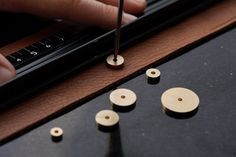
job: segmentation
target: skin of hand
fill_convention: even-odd
[[[22,12],[32,14],[38,16],[55,19],[63,19],[67,20],[81,23],[89,25],[98,26],[107,29],[114,28],[116,24],[116,20],[118,11],[118,0],[0,0],[0,10],[5,11],[18,12]],[[146,6],[146,0],[124,0],[124,10],[122,22],[124,24],[129,23],[137,19],[134,15],[143,12]],[[4,56],[0,54],[0,84],[14,77],[16,73],[14,68]]]
[[[12,78],[14,78],[14,77],[16,74],[16,72],[14,68],[8,60],[1,54],[0,55],[0,84],[1,84],[6,81]]]

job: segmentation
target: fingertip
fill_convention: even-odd
[[[146,8],[147,4],[146,0],[127,0],[125,8],[126,9],[128,13],[135,14],[139,14],[143,12],[144,12],[145,8]]]
[[[146,9],[147,5],[147,1],[145,0],[135,0],[137,7],[139,10],[137,11],[142,12]]]
[[[128,24],[136,20],[137,18],[137,17],[130,14],[124,13],[123,14],[122,24]]]
[[[16,73],[15,69],[11,63],[1,54],[0,55],[0,84],[4,83],[4,82],[9,80],[15,77]]]

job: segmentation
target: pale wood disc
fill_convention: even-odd
[[[118,60],[114,61],[114,55],[113,54],[109,56],[108,56],[106,60],[108,67],[112,69],[121,69],[124,65],[124,58],[123,57],[119,55],[118,54],[117,59]]]
[[[99,127],[100,126],[107,127],[111,127],[117,125],[119,122],[119,115],[115,112],[111,110],[103,110],[99,112],[98,112],[95,117],[95,120]]]
[[[147,70],[146,73],[147,78],[158,79],[160,77],[161,73],[158,69],[152,68],[151,68]]]
[[[186,113],[191,112],[198,108],[200,100],[197,94],[191,90],[185,88],[177,87],[176,88],[172,88],[164,92],[161,97],[161,102],[163,106],[163,109],[166,110],[171,111],[175,113]]]
[[[51,129],[50,132],[51,136],[54,137],[59,137],[63,136],[63,130],[62,129],[58,127],[55,127]]]
[[[119,107],[126,107],[130,106],[135,105],[137,98],[136,94],[132,91],[128,89],[120,88],[122,89],[117,89],[111,92],[109,99],[110,99],[111,104],[115,105]]]

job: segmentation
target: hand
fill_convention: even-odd
[[[0,0],[0,10],[5,11],[30,13],[31,14],[48,18],[57,19],[63,19],[76,22],[97,26],[104,28],[114,28],[116,24],[116,21],[118,9],[118,0]],[[135,20],[137,18],[133,15],[143,12],[146,6],[146,0],[124,0],[124,11],[122,23],[125,24],[129,23]],[[14,77],[16,74],[14,67],[0,54],[0,84]]]
[[[0,84],[1,84],[6,81],[12,78],[16,75],[16,73],[14,68],[10,63],[4,56],[0,54]]]
[[[112,28],[115,26],[116,22],[118,0],[0,0],[0,10],[19,12],[24,12],[32,14],[49,18],[60,19],[64,19],[82,23],[99,26],[105,28]],[[137,18],[131,14],[137,14],[143,12],[146,6],[146,0],[124,0],[124,5],[123,24],[126,24],[136,19]]]

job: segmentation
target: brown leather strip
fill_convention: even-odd
[[[0,115],[0,137],[1,141],[5,140],[30,128],[69,106],[73,105],[75,102],[79,102],[102,91],[113,84],[118,82],[125,78],[126,78],[146,67],[156,62],[160,59],[176,52],[181,49],[207,37],[230,25],[235,24],[236,20],[236,0],[225,0],[225,1],[203,12],[199,13],[168,29],[160,33],[155,35],[133,47],[126,50],[123,55],[126,60],[125,66],[123,70],[118,70],[114,71],[107,68],[104,63],[99,63],[75,76],[29,99],[10,110],[6,111]]]

